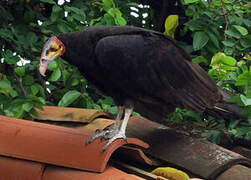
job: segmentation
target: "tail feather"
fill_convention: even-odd
[[[242,108],[237,105],[236,103],[228,102],[226,101],[230,98],[234,96],[234,94],[229,91],[226,90],[219,87],[218,88],[221,93],[223,98],[222,101],[218,102],[212,109],[206,109],[206,111],[205,112],[212,116],[220,118],[229,119],[238,119],[247,121],[248,120],[248,116],[243,113],[242,112]]]
[[[217,104],[214,108],[210,109],[206,109],[206,111],[205,112],[210,115],[218,118],[231,119],[238,119],[247,121],[248,120],[248,116],[242,113],[242,109],[236,104],[224,102],[220,103],[217,103]]]

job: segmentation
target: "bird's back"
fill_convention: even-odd
[[[147,103],[167,105],[169,107],[180,107],[190,109],[201,112],[207,108],[212,108],[221,98],[216,85],[211,79],[205,71],[196,64],[192,62],[189,56],[184,50],[177,46],[175,42],[169,38],[158,32],[130,26],[119,27],[117,26],[100,26],[88,28],[82,31],[61,36],[59,36],[66,45],[71,51],[71,56],[68,58],[66,52],[66,59],[79,67],[80,71],[96,86],[107,94],[117,99],[123,99],[131,98],[137,101],[141,101]]]

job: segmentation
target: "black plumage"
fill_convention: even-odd
[[[161,104],[168,107],[171,112],[177,107],[189,109],[199,112],[204,112],[207,108],[213,109],[217,102],[221,102],[223,98],[219,89],[204,70],[196,64],[192,62],[190,57],[184,50],[177,46],[174,41],[160,33],[140,28],[128,26],[121,27],[115,26],[99,26],[88,28],[80,32],[78,32],[61,35],[57,37],[65,44],[66,51],[62,58],[77,66],[87,79],[107,95],[112,96],[117,104],[121,105],[128,99],[135,101],[141,101],[150,104]]]

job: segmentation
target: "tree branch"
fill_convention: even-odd
[[[222,0],[220,0],[220,1],[222,5],[222,12],[225,20],[226,26],[225,24],[224,37],[226,41],[227,37],[227,33],[226,35],[225,32],[228,28],[230,23],[229,22],[228,18],[225,11],[224,4]]]
[[[15,71],[14,70],[13,68],[13,73],[17,81],[20,88],[21,88],[21,92],[22,91],[24,96],[27,97],[27,92],[25,90],[21,80],[20,79],[17,75]]]

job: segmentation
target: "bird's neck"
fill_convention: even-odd
[[[84,61],[87,61],[91,59],[93,54],[93,51],[95,47],[92,47],[92,43],[89,43],[91,40],[88,34],[77,32],[78,33],[74,33],[64,34],[57,37],[62,41],[65,46],[65,52],[62,56],[62,58],[72,64],[79,66],[79,64],[84,64]]]

